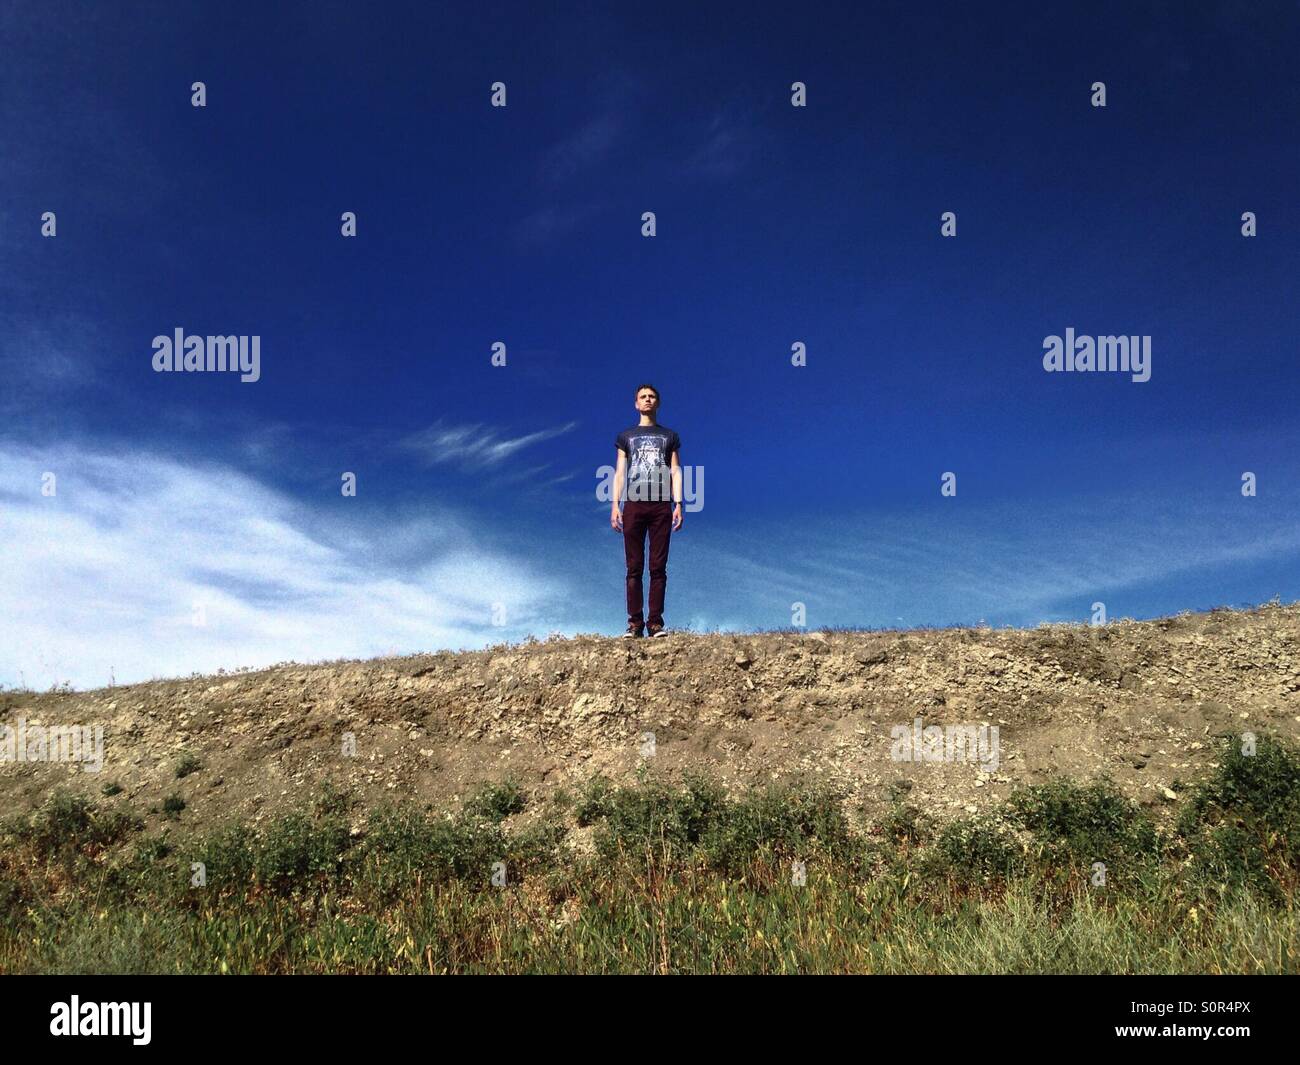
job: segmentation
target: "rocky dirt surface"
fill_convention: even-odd
[[[891,785],[909,786],[908,800],[940,817],[980,811],[1022,784],[1108,774],[1128,795],[1164,814],[1174,810],[1187,784],[1205,775],[1218,736],[1243,732],[1300,736],[1300,603],[1244,611],[1221,610],[1142,622],[1123,620],[1099,627],[1048,625],[1028,630],[962,629],[695,635],[633,641],[587,636],[464,652],[266,669],[75,692],[0,692],[0,723],[104,726],[105,762],[98,775],[68,763],[0,763],[0,801],[6,814],[29,811],[60,786],[96,797],[110,781],[140,811],[178,793],[187,805],[180,822],[151,824],[183,832],[237,819],[257,822],[306,803],[324,780],[353,789],[362,799],[355,816],[384,799],[455,805],[482,783],[512,777],[536,796],[600,772],[628,781],[647,760],[661,773],[701,768],[735,786],[804,776],[842,787],[850,810],[873,812],[888,804]],[[891,757],[893,726],[911,726],[919,716],[925,725],[998,726],[999,764],[904,762]],[[189,753],[202,767],[178,779],[177,766]],[[654,755],[644,758],[645,733],[654,733]],[[343,753],[348,733],[355,737],[355,755]]]

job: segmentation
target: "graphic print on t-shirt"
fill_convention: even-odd
[[[620,433],[616,445],[628,455],[628,469],[626,501],[658,501],[671,499],[671,454],[681,446],[676,433],[661,426],[638,426]]]

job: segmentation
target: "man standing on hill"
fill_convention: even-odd
[[[627,568],[626,591],[628,622],[624,638],[642,637],[643,624],[651,637],[665,637],[663,616],[670,533],[683,527],[682,480],[679,456],[680,440],[676,432],[657,424],[656,417],[660,402],[658,390],[645,383],[636,389],[635,407],[639,414],[639,424],[618,434],[616,441],[617,453],[610,520],[612,529],[623,532]],[[645,562],[645,541],[648,533],[650,548],[649,566],[650,580],[648,618],[644,616],[642,575]],[[621,515],[619,507],[626,483],[626,500]]]

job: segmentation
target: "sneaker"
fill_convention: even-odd
[[[665,637],[668,635],[665,629],[662,625],[657,626],[648,626],[648,632],[650,637]]]
[[[640,638],[642,635],[642,631],[641,627],[630,622],[626,631],[622,634],[622,638],[626,639],[631,638]]]

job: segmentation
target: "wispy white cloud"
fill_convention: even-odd
[[[637,124],[641,88],[634,78],[621,75],[603,83],[593,97],[603,102],[603,110],[587,119],[543,150],[537,165],[538,183],[545,200],[522,218],[515,227],[515,238],[524,246],[541,245],[572,232],[604,210],[607,204],[599,195],[593,195],[593,178],[608,178],[610,167],[618,165],[617,150]]]
[[[522,244],[530,245],[540,244],[576,229],[603,208],[593,201],[563,206],[548,204],[529,214],[518,223],[515,236]]]
[[[680,167],[687,176],[719,180],[725,180],[736,176],[749,166],[765,143],[766,138],[749,111],[736,106],[724,106],[714,111],[692,137],[694,146]]]
[[[231,467],[189,464],[140,451],[98,452],[70,446],[38,451],[0,443],[0,684],[102,686],[113,673],[119,682],[240,667],[451,647],[475,647],[521,637],[562,611],[569,597],[563,581],[518,558],[482,546],[481,531],[453,515],[403,520],[358,499],[310,509]],[[56,473],[56,495],[41,495],[42,473]]]
[[[625,120],[623,116],[611,111],[588,120],[574,132],[558,141],[544,153],[540,167],[542,179],[551,184],[560,183],[599,163],[608,156],[623,129]]]
[[[101,330],[81,315],[64,314],[45,322],[11,313],[0,316],[0,377],[6,384],[0,392],[0,412],[7,420],[35,421],[55,405],[92,387],[102,391],[112,385],[100,371],[105,345]]]
[[[457,426],[440,422],[402,439],[400,446],[415,453],[427,464],[452,464],[468,471],[478,471],[499,466],[524,449],[573,430],[579,423],[573,422],[515,437],[504,437],[495,429],[478,424]]]

